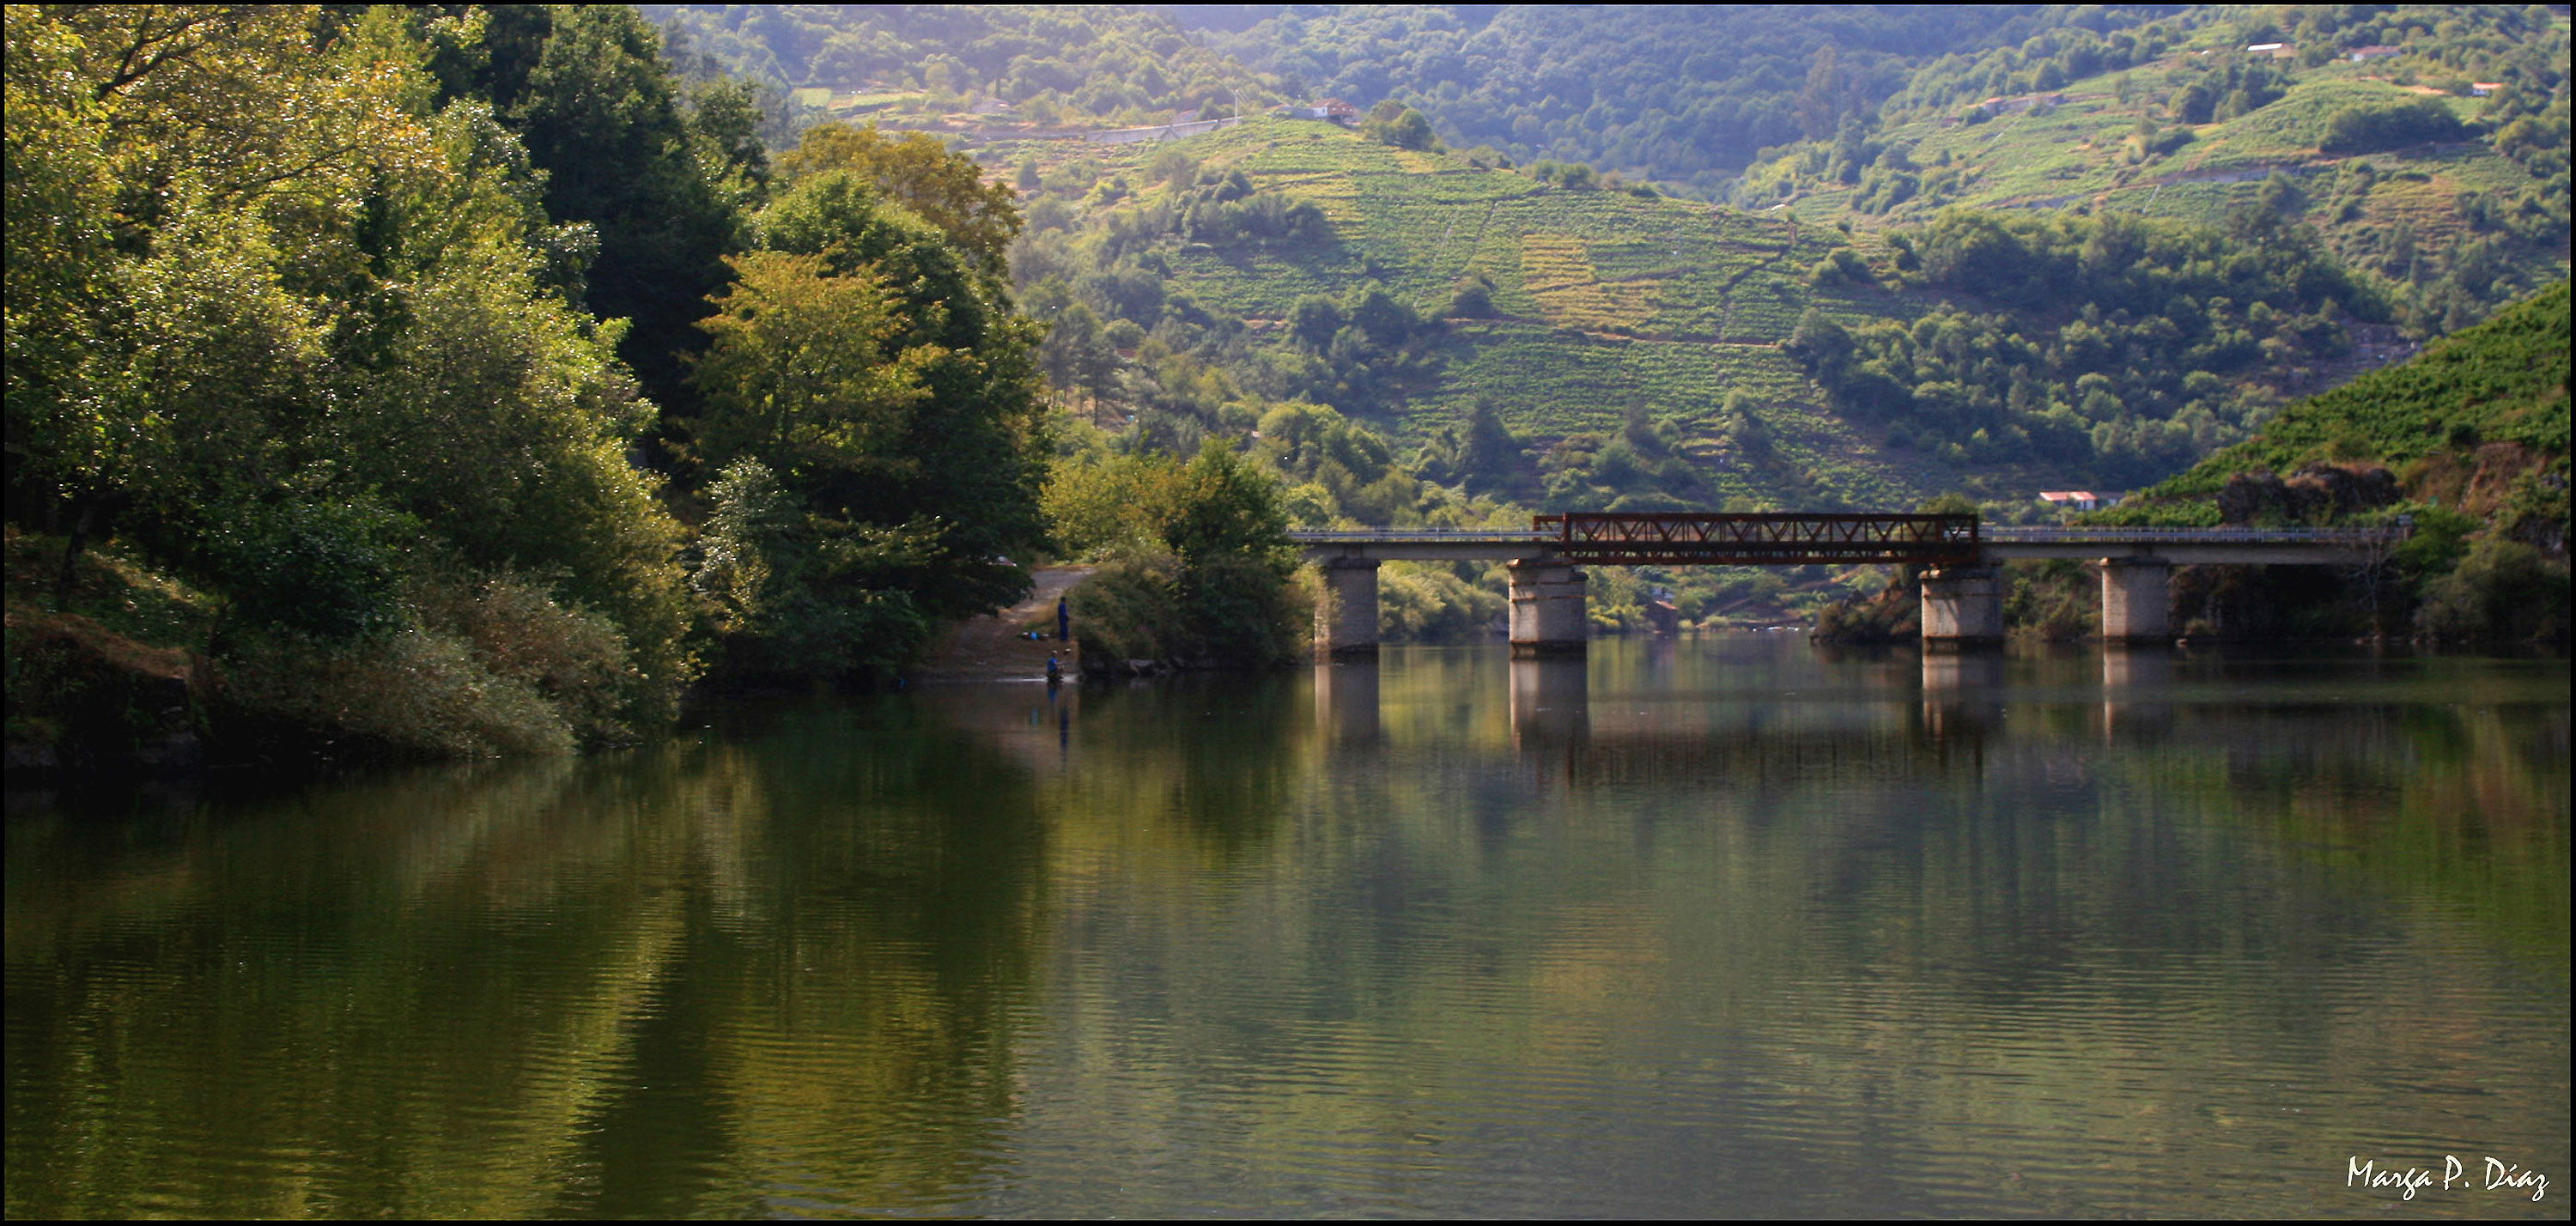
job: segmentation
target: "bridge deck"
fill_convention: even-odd
[[[1937,534],[1914,521],[1973,517],[1867,516],[1593,516],[1645,521],[1630,531],[1571,540],[1563,517],[1542,516],[1544,527],[1531,529],[1381,529],[1291,532],[1311,560],[1481,560],[1545,558],[1588,564],[1668,564],[1779,565],[1819,562],[1846,564],[1916,562],[1938,565],[2045,559],[2152,558],[2178,564],[2200,563],[2353,565],[2380,558],[2404,536],[2402,529],[2334,528],[2170,528],[2014,527],[1971,525],[1964,540],[1956,524],[1937,524]]]

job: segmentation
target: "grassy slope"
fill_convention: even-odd
[[[1954,484],[1947,465],[1913,452],[1886,452],[1876,431],[1859,430],[1819,407],[1820,392],[1777,346],[1811,304],[1848,322],[1920,315],[1933,299],[1869,289],[1811,287],[1805,272],[1846,236],[1793,222],[1786,213],[1758,214],[1698,202],[1548,187],[1522,175],[1377,144],[1327,122],[1256,119],[1236,128],[1162,144],[1108,147],[1043,141],[994,151],[1006,166],[1026,148],[1045,158],[1088,155],[1141,182],[1140,165],[1168,149],[1248,174],[1257,188],[1315,201],[1333,222],[1334,238],[1307,246],[1173,247],[1164,254],[1179,286],[1200,300],[1255,321],[1283,320],[1297,299],[1375,283],[1427,313],[1441,309],[1463,277],[1480,276],[1491,282],[1497,319],[1453,321],[1439,387],[1379,426],[1408,442],[1461,418],[1478,396],[1490,400],[1512,428],[1543,442],[1581,431],[1612,431],[1633,403],[1681,423],[1687,448],[1709,465],[1722,496],[1785,497],[1775,475],[1714,467],[1713,424],[1730,392],[1744,391],[1774,434],[1781,470],[1802,472],[1856,505],[1908,505]]]
[[[1897,207],[1886,220],[1902,221],[1948,203],[1980,207],[2058,207],[2087,203],[2171,219],[2214,223],[2254,197],[2264,176],[2275,170],[2299,179],[2348,160],[2317,149],[2333,113],[2358,102],[2412,101],[2427,94],[2385,80],[2392,68],[2337,60],[2318,67],[2294,68],[2296,83],[2282,98],[2251,113],[2194,128],[2192,142],[2131,166],[2125,143],[2140,116],[2161,115],[2167,91],[2153,86],[2138,88],[2130,102],[2119,101],[2118,77],[2150,81],[2161,75],[2154,65],[2077,81],[2058,92],[2064,104],[2003,115],[1985,124],[1962,124],[1954,117],[1928,117],[1892,126],[1880,135],[1890,146],[1906,148],[1916,166],[1930,166],[1945,154],[1966,172],[1964,191]],[[2409,221],[2423,244],[2443,243],[2465,228],[2457,197],[2472,188],[2507,196],[2532,184],[2528,173],[2481,141],[2352,155],[2384,174],[2359,214],[2338,219],[2313,206],[2304,219],[2332,233],[2338,226]],[[1843,215],[1859,189],[1841,188],[1803,195],[1790,206],[1804,218],[1820,223]],[[2477,99],[2444,97],[2443,101],[2465,122],[2484,105]],[[2555,258],[2556,276],[2566,276],[2567,251],[2562,245]]]
[[[2477,444],[2516,443],[2548,458],[2563,477],[2569,447],[2570,289],[2562,281],[2437,344],[2407,363],[2365,375],[2340,388],[2286,407],[2256,438],[2214,454],[2184,473],[2140,493],[2125,510],[2142,513],[2157,503],[2195,503],[2215,493],[2235,472],[2286,471],[2316,459],[2370,459],[2397,467]]]

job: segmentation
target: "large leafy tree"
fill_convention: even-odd
[[[783,172],[807,176],[835,170],[853,175],[877,193],[939,227],[985,273],[1002,273],[1009,245],[1023,225],[1014,194],[1006,185],[986,179],[974,162],[954,155],[935,139],[923,133],[885,134],[876,129],[833,123],[806,129],[797,148],[779,161]]]
[[[591,226],[597,237],[582,304],[601,316],[633,321],[618,349],[656,401],[672,407],[687,404],[684,361],[705,343],[693,324],[704,312],[704,300],[728,281],[724,258],[743,249],[740,220],[763,174],[757,144],[743,139],[742,100],[719,90],[704,107],[691,107],[662,57],[659,32],[633,9],[615,5],[550,5],[532,65],[525,62],[535,19],[524,15],[494,19],[517,42],[493,49],[491,66],[479,75],[509,95],[500,115],[520,134],[536,167],[545,171],[545,207],[555,222]]]
[[[701,326],[712,338],[692,377],[704,407],[692,440],[701,461],[724,472],[717,495],[721,521],[785,525],[763,536],[708,544],[700,589],[747,592],[743,574],[767,575],[766,620],[744,605],[732,622],[762,646],[741,656],[775,668],[854,667],[900,659],[936,619],[988,611],[1026,590],[1019,564],[1046,534],[1037,499],[1046,456],[1036,384],[1037,328],[1014,311],[995,262],[901,201],[944,198],[973,165],[942,151],[917,184],[895,163],[862,169],[787,159],[797,178],[753,220],[759,250],[732,262],[738,279]],[[747,497],[774,484],[777,512],[752,513]],[[900,593],[909,624],[885,616],[887,595]],[[1015,215],[986,218],[991,235],[1015,231]]]
[[[9,12],[9,485],[11,513],[111,527],[233,597],[242,616],[330,638],[396,624],[393,576],[438,567],[538,575],[555,596],[609,613],[631,649],[630,696],[649,707],[668,702],[689,673],[676,527],[626,454],[655,414],[611,352],[620,329],[596,325],[549,287],[550,236],[535,174],[521,142],[476,98],[438,99],[437,47],[478,39],[481,17],[374,10],[352,16],[269,6],[70,6]]]
[[[273,482],[296,458],[271,421],[311,406],[311,378],[327,338],[326,317],[302,292],[341,273],[314,241],[349,236],[369,176],[426,160],[426,135],[401,112],[398,73],[373,64],[327,63],[313,53],[310,10],[256,6],[27,6],[8,9],[8,428],[12,513],[71,514],[75,540],[102,515],[142,506],[146,522],[170,519],[243,488]]]

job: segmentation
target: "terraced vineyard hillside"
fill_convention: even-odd
[[[2159,107],[2145,98],[2122,101],[2121,72],[2079,81],[2060,91],[2001,100],[1993,119],[1969,124],[1955,116],[1921,119],[1889,128],[1881,139],[1905,147],[1914,165],[1945,167],[1934,187],[1887,211],[1900,218],[1952,203],[1984,207],[2060,207],[2087,203],[2188,220],[2220,221],[2230,206],[2252,200],[2261,181],[2274,171],[2296,178],[2335,173],[2347,162],[2367,162],[2388,182],[2363,209],[2415,221],[2424,238],[2447,238],[2462,222],[2455,198],[2471,189],[2510,196],[2538,182],[2519,166],[2471,140],[2436,141],[2362,153],[2326,153],[2321,148],[2331,116],[2350,109],[2431,101],[2463,122],[2475,118],[2483,103],[2363,75],[2363,66],[2338,63],[2295,83],[2279,100],[2245,115],[2187,128],[2191,139],[2164,151],[2133,147],[2130,138]],[[1862,201],[1867,191],[1857,184],[1806,184],[1791,205],[1800,215],[1821,220]]]
[[[1204,172],[1241,171],[1256,190],[1316,203],[1330,222],[1330,237],[1298,243],[1167,243],[1155,251],[1177,288],[1218,311],[1243,317],[1256,335],[1284,328],[1298,300],[1376,286],[1425,314],[1440,314],[1462,283],[1490,286],[1491,316],[1447,320],[1434,385],[1372,424],[1407,443],[1460,420],[1482,398],[1514,429],[1541,445],[1577,432],[1614,432],[1635,405],[1679,426],[1684,448],[1723,498],[1778,499],[1793,472],[1841,499],[1873,505],[1905,504],[1956,484],[1949,466],[1919,453],[1888,452],[1880,437],[1819,408],[1818,390],[1780,346],[1809,306],[1850,323],[1917,316],[1932,300],[1873,288],[1816,288],[1807,272],[1848,236],[1802,226],[1790,216],[1618,191],[1565,189],[1519,174],[1372,142],[1327,122],[1269,119],[1154,146],[1121,148],[1107,173],[1140,182],[1155,159],[1177,153],[1199,161]],[[1765,465],[1737,463],[1719,430],[1728,397],[1738,394],[1759,416],[1773,444]],[[995,149],[996,160],[1102,151],[1035,143]]]
[[[2206,224],[2239,224],[2244,217],[2314,226],[2346,265],[2387,277],[2400,312],[2430,331],[2452,330],[2545,283],[2568,276],[2566,82],[2570,24],[2565,12],[2487,8],[2430,11],[2415,25],[2392,16],[2380,34],[2295,32],[2242,10],[2197,10],[2138,33],[2168,48],[2148,61],[2055,82],[2055,66],[2037,43],[2019,53],[2002,95],[1957,99],[1954,69],[1930,98],[1899,94],[1868,139],[1812,142],[1749,170],[1732,198],[1755,209],[1783,204],[1813,225],[1847,218],[1868,226],[1923,218],[1944,207],[2107,210]],[[2107,44],[2077,32],[2056,59],[2110,58]],[[2349,42],[2390,39],[2356,52]]]

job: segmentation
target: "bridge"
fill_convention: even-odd
[[[1921,632],[1925,640],[1964,643],[1999,640],[2003,635],[2001,563],[2014,560],[2077,559],[2093,562],[2101,574],[2104,638],[2148,642],[2172,637],[2169,582],[2173,566],[2188,564],[2367,565],[2385,558],[2403,529],[1989,527],[1967,514],[1767,513],[1567,513],[1535,516],[1531,529],[1297,531],[1288,535],[1324,573],[1326,597],[1316,616],[1318,652],[1343,659],[1371,656],[1377,649],[1377,569],[1385,561],[1505,560],[1509,563],[1510,639],[1515,657],[1581,654],[1588,637],[1582,565],[1688,565],[1911,564],[1923,566]]]

